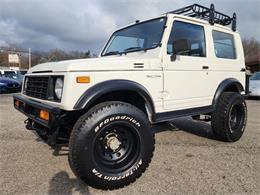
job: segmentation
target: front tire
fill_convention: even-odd
[[[244,132],[246,124],[247,118],[247,110],[246,103],[243,96],[241,94],[233,92],[224,92],[221,96],[216,108],[216,109],[212,115],[212,121],[211,123],[213,132],[218,139],[229,142],[234,142],[240,139]]]
[[[108,102],[97,105],[93,108],[76,122],[72,131],[69,144],[69,163],[74,173],[82,180],[89,185],[101,189],[113,189],[125,186],[136,180],[145,170],[149,164],[153,155],[154,147],[154,135],[151,129],[151,125],[146,116],[141,110],[129,104],[121,102]]]

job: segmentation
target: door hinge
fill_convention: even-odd
[[[161,91],[159,92],[161,95],[161,99],[167,99],[169,96],[169,92],[167,91]]]
[[[243,72],[246,72],[246,68],[243,68],[239,71]]]

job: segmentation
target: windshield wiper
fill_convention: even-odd
[[[122,54],[118,51],[111,51],[109,52],[104,54],[103,56],[116,55],[120,54],[120,55]]]
[[[130,51],[132,51],[135,50],[133,51],[137,50],[135,51],[142,50],[144,49],[140,47],[130,47],[124,50],[125,52]]]
[[[106,53],[102,56],[116,55],[120,55],[125,54],[130,51],[141,51],[141,50],[145,51],[147,50],[141,47],[130,47],[126,49],[125,48],[124,52],[115,51],[111,51],[107,53]]]

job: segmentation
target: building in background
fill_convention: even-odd
[[[11,69],[15,69],[17,70],[21,69],[21,66],[20,55],[16,53],[9,53],[8,56],[8,64]]]
[[[260,52],[256,52],[255,54],[250,56],[246,58],[246,63],[245,61],[247,69],[252,73],[260,71]]]
[[[28,63],[28,53],[16,51],[15,50],[13,51],[8,48],[0,48],[0,69],[6,69],[6,68],[18,70],[20,69],[24,69],[27,70],[29,66]]]

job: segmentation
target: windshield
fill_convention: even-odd
[[[113,55],[114,55],[131,52],[144,50],[151,49],[157,47],[160,43],[164,28],[166,19],[164,18],[159,18],[157,19],[152,20],[145,22],[136,24],[115,32],[110,39],[107,45],[102,53],[102,56]]]
[[[250,80],[260,80],[260,72],[258,72],[254,74],[250,77]]]
[[[16,79],[17,77],[16,73],[13,71],[5,71],[3,76],[6,77]]]
[[[23,75],[19,74],[21,73],[16,73],[13,71],[5,71],[3,75],[5,77],[18,80],[22,80],[23,79]]]

